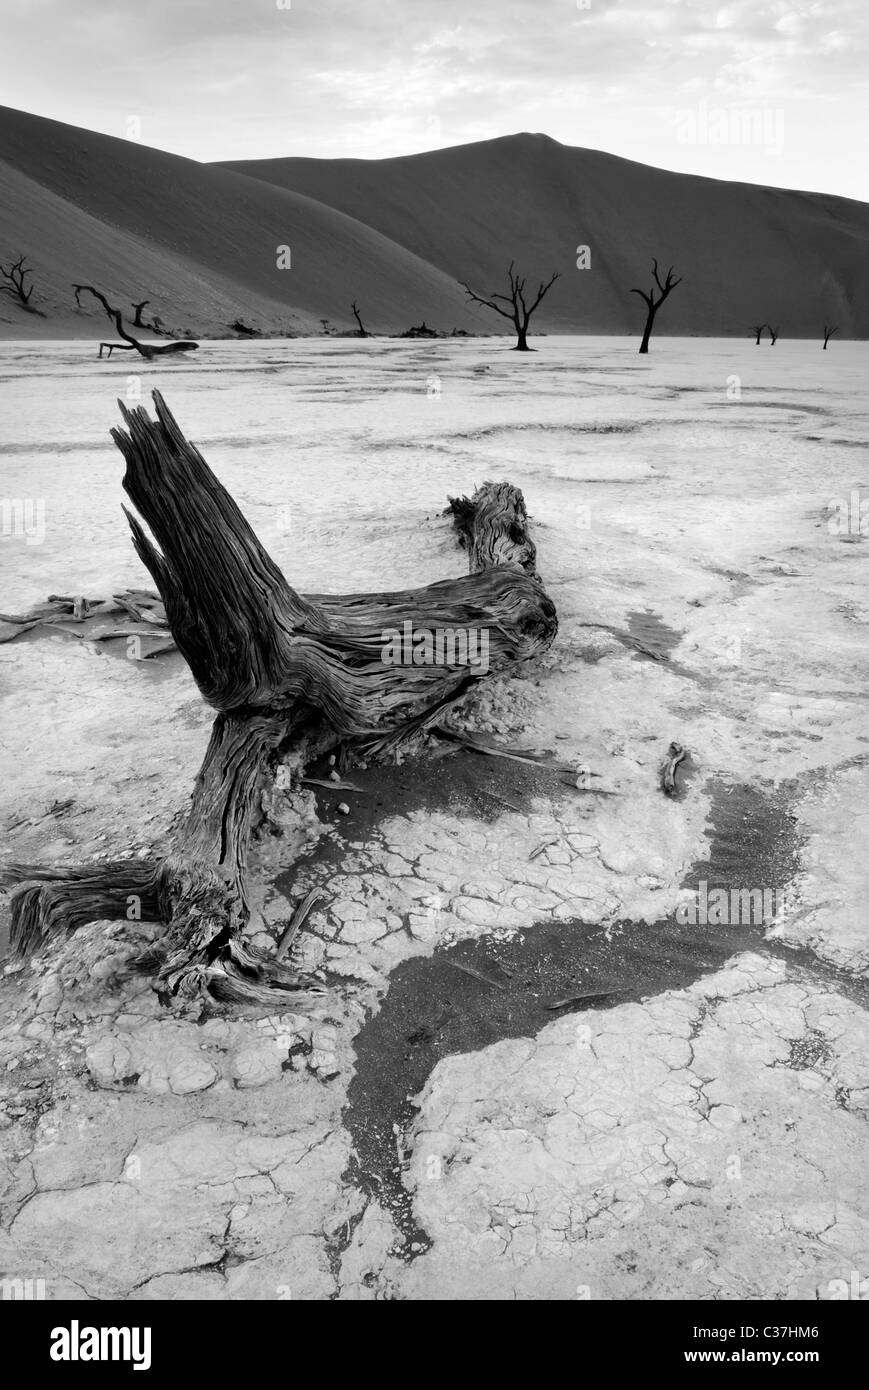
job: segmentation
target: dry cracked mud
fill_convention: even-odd
[[[118,986],[114,969],[138,923],[94,923],[25,966],[10,962],[0,976],[0,1279],[42,1279],[50,1299],[825,1298],[869,1271],[866,851],[869,781],[863,545],[825,531],[827,498],[849,494],[865,422],[845,413],[854,382],[825,387],[829,419],[789,410],[761,425],[718,400],[735,345],[688,388],[685,364],[605,362],[591,379],[537,362],[537,396],[514,397],[511,372],[497,364],[498,399],[481,399],[470,369],[491,347],[445,348],[438,421],[398,393],[383,419],[381,381],[366,363],[351,368],[372,399],[340,414],[351,347],[331,371],[334,400],[297,392],[315,472],[321,435],[339,455],[354,512],[310,514],[289,540],[264,502],[278,463],[212,450],[222,473],[295,583],[323,589],[330,545],[353,558],[355,586],[431,580],[456,571],[455,548],[436,512],[446,489],[470,486],[513,439],[503,470],[524,487],[561,630],[548,657],[471,701],[464,723],[508,744],[550,749],[586,772],[572,789],[520,765],[437,748],[426,763],[354,771],[347,817],[327,791],[274,792],[285,834],[257,846],[252,936],[274,943],[297,901],[316,884],[328,892],[295,943],[299,962],[320,973],[323,992],[309,1011],[287,1004],[269,1016],[189,1017],[164,1010],[148,984]],[[10,859],[71,862],[155,846],[184,802],[211,722],[184,668],[170,657],[157,672],[100,656],[59,635],[0,648],[11,742],[4,761],[6,851]],[[76,561],[81,589],[137,582],[100,453],[93,455],[87,509],[63,476],[64,527],[90,543],[28,555],[16,603],[67,590]],[[678,918],[701,884],[781,891],[772,920],[696,923]],[[409,446],[422,451],[432,472],[388,525],[371,514],[369,489],[405,487]],[[658,768],[672,738],[691,751],[679,798],[662,795]],[[260,395],[213,430],[252,440],[274,396]],[[679,423],[651,410],[664,385],[682,391]],[[592,497],[595,525],[576,529],[577,498]],[[100,367],[93,390],[115,393],[118,373]],[[359,480],[346,463],[363,451],[374,469]],[[186,410],[203,410],[195,367]],[[209,409],[237,412],[207,384]],[[558,413],[588,429],[555,434]],[[427,527],[424,576],[419,573],[419,527]]]
[[[700,933],[651,911],[656,897],[675,902],[702,871],[716,879],[715,803],[710,850],[673,889],[660,850],[607,830],[607,812],[567,795],[483,820],[461,809],[390,811],[362,842],[345,843],[333,827],[311,846],[298,887],[327,882],[332,900],[311,919],[299,955],[322,973],[326,992],[313,1011],[260,1018],[184,1018],[166,1013],[147,984],[114,992],[108,962],[125,929],[96,923],[25,971],[13,966],[2,985],[2,1268],[5,1278],[41,1278],[54,1298],[478,1298],[817,1297],[866,1262],[866,1166],[861,1161],[869,1096],[869,1030],[860,975],[804,945],[808,922],[817,934],[826,919],[800,906],[785,947],[780,922]],[[818,819],[818,788],[778,805],[755,792],[737,799],[744,870],[759,843],[795,884],[800,880],[794,805]],[[277,929],[289,904],[279,894],[264,903],[257,930]],[[639,881],[648,921],[614,915]],[[826,795],[840,797],[843,779],[865,795],[867,768],[846,768]]]

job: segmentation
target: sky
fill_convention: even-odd
[[[203,160],[296,156],[376,158],[416,152],[524,131],[543,132],[566,144],[594,148],[680,172],[833,193],[869,201],[869,0],[736,0],[722,4],[709,0],[0,0],[3,29],[3,104]]]

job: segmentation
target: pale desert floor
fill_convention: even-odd
[[[126,928],[101,922],[0,976],[0,1277],[44,1279],[48,1298],[780,1298],[829,1298],[869,1269],[867,943],[869,795],[867,345],[658,339],[644,360],[632,340],[545,338],[534,357],[511,354],[506,341],[204,343],[195,359],[164,366],[96,360],[93,343],[0,344],[3,497],[44,503],[44,536],[3,535],[0,610],[15,613],[53,593],[95,596],[152,583],[134,555],[121,509],[122,461],[109,436],[117,400],[158,387],[296,588],[311,592],[404,588],[463,572],[465,561],[441,512],[448,496],[495,477],[521,486],[561,629],[550,653],[472,702],[466,722],[507,744],[551,750],[596,774],[593,795],[474,754],[364,773],[344,819],[328,796],[299,795],[300,834],[256,850],[254,935],[272,940],[301,894],[321,882],[329,897],[299,937],[298,959],[321,974],[325,992],[310,1011],[195,1021],[162,1009],[149,985],[113,987],[110,959]],[[157,846],[189,794],[211,718],[178,656],[140,664],[57,631],[1,645],[5,859],[72,862]],[[716,880],[734,887],[778,892],[775,924],[675,927],[673,913],[695,882]],[[691,752],[682,796],[663,796],[657,771],[671,739]]]

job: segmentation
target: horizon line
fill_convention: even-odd
[[[258,155],[229,159],[200,159],[162,146],[96,129],[27,109],[0,103],[0,111],[9,111],[121,143],[130,144],[175,158],[189,161],[203,168],[216,167],[238,169],[239,165],[259,164],[307,160],[312,163],[327,164],[345,163],[376,164],[413,159],[520,139],[543,140],[566,150],[598,156],[682,179],[821,197],[869,207],[869,199],[862,199],[824,189],[758,182],[754,180],[688,172],[637,159],[595,146],[568,144],[545,132],[512,131],[478,140],[471,140],[393,155],[369,156],[345,155]]]

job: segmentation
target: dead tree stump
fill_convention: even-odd
[[[170,854],[158,861],[128,860],[59,868],[11,866],[3,880],[17,885],[12,904],[12,943],[20,955],[89,921],[125,917],[132,897],[141,919],[165,924],[165,934],[130,966],[152,972],[160,995],[275,1005],[276,991],[304,989],[310,982],[284,961],[245,942],[247,852],[252,833],[263,819],[262,794],[280,763],[289,763],[301,774],[307,761],[339,744],[369,755],[385,752],[440,718],[482,678],[547,650],[557,631],[556,609],[537,576],[522,493],[510,484],[486,484],[471,498],[450,502],[460,538],[468,551],[471,573],[417,590],[368,594],[301,596],[292,588],[197,449],[185,438],[158,391],[153,393],[157,419],[119,403],[126,426],[111,433],[127,464],[123,487],[153,536],[127,511],[133,543],[159,590],[172,634],[205,700],[218,712],[186,817],[172,837]],[[384,659],[384,638],[409,623],[414,630],[487,630],[488,671],[466,664],[391,664]]]

